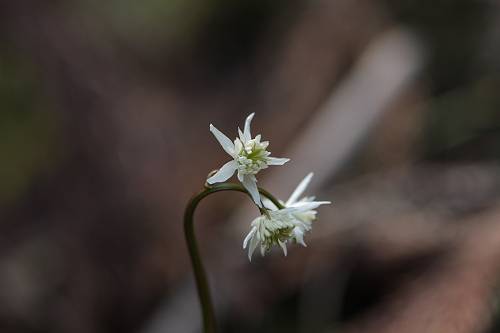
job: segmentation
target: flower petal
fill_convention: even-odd
[[[237,137],[234,141],[234,154],[237,155],[241,152],[243,148],[243,144],[241,140],[238,138]]]
[[[255,234],[254,237],[251,238],[250,241],[248,252],[248,256],[250,262],[252,257],[252,256],[259,242],[259,241]]]
[[[246,143],[248,141],[245,137],[243,133],[239,127],[238,128],[238,132],[239,138],[242,143]]]
[[[268,157],[267,160],[267,164],[270,165],[282,165],[291,160],[288,158],[282,158]]]
[[[245,238],[243,242],[243,248],[244,250],[247,246],[249,240],[253,237],[256,232],[257,228],[256,227],[252,227],[252,228],[248,234]]]
[[[272,201],[267,198],[263,197],[265,198],[262,198],[262,202],[265,209],[266,208],[270,210],[274,211],[278,210],[278,208]]]
[[[235,147],[232,141],[225,135],[221,132],[214,126],[210,123],[210,130],[221,145],[224,150],[231,156],[234,156],[235,152]]]
[[[255,115],[255,113],[252,113],[246,118],[245,123],[244,130],[243,134],[246,140],[251,140],[251,134],[250,127],[252,120]]]
[[[287,248],[285,243],[279,240],[278,239],[278,243],[282,249],[285,257],[286,255],[287,257]]]
[[[245,175],[244,177],[243,175],[242,185],[244,186],[251,196],[253,200],[256,204],[257,206],[262,208],[262,205],[260,195],[257,186],[255,177],[252,175]]]
[[[244,176],[240,171],[238,171],[237,176],[238,180],[241,182],[243,182]]]
[[[299,227],[295,227],[294,230],[293,230],[296,242],[304,246],[305,247],[307,247],[306,243],[305,243],[303,238],[304,234],[301,228]]]
[[[303,193],[309,184],[313,176],[313,173],[311,172],[302,180],[293,192],[287,201],[286,200],[285,206],[295,203],[298,199]]]
[[[314,209],[320,206],[321,205],[327,204],[331,204],[331,202],[329,201],[315,201],[311,202],[297,202],[279,211],[285,213],[306,212]]]
[[[237,168],[237,162],[233,160],[232,160],[223,165],[213,176],[207,179],[207,182],[210,184],[218,183],[219,182],[223,182],[230,178],[235,172]]]

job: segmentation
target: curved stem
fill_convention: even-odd
[[[184,231],[193,269],[203,317],[204,333],[216,333],[216,323],[214,309],[206,275],[199,252],[194,230],[193,216],[196,208],[201,200],[211,194],[223,191],[232,191],[243,192],[250,196],[246,189],[241,184],[227,183],[223,183],[209,186],[191,198],[186,208],[184,216]],[[284,207],[277,199],[264,189],[259,188],[259,192],[265,197],[272,201],[279,209]]]

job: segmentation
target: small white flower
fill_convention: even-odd
[[[286,242],[290,241],[294,241],[306,247],[304,240],[304,234],[312,229],[312,223],[316,218],[316,208],[324,204],[330,204],[330,201],[314,201],[314,197],[305,197],[299,200],[298,199],[306,189],[313,175],[311,172],[303,179],[286,202],[282,203],[285,208],[279,209],[269,200],[264,201],[267,212],[254,220],[251,224],[251,229],[243,243],[243,248],[248,247],[248,256],[250,260],[257,246],[260,245],[261,253],[263,255],[274,245],[279,245],[282,249],[286,257],[287,254]]]
[[[257,186],[257,181],[255,176],[260,170],[265,169],[270,165],[282,165],[290,160],[287,158],[280,158],[270,157],[271,153],[266,150],[269,144],[268,140],[261,142],[261,134],[252,139],[250,129],[251,121],[256,113],[251,113],[246,119],[243,133],[238,127],[239,137],[235,139],[233,143],[230,139],[210,123],[210,130],[223,148],[233,159],[225,164],[212,176],[207,179],[208,184],[212,184],[227,181],[237,170],[237,177],[250,194],[255,203],[260,207],[262,207],[260,195]]]

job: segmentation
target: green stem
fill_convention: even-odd
[[[231,183],[223,183],[209,186],[191,198],[186,208],[184,216],[184,231],[193,269],[203,317],[204,333],[216,333],[216,323],[214,309],[206,275],[200,255],[194,231],[193,216],[196,208],[201,200],[211,194],[223,191],[233,191],[242,192],[250,195],[242,185]],[[259,188],[259,192],[265,197],[272,201],[279,209],[284,207],[277,199],[264,189]]]

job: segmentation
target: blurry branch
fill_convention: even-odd
[[[286,34],[278,39],[279,32],[271,33],[258,52],[257,67],[262,68],[263,74],[258,82],[259,96],[253,111],[269,114],[270,121],[263,125],[262,132],[272,134],[273,147],[281,147],[280,150],[288,149],[290,138],[294,138],[297,130],[302,130],[312,115],[332,92],[332,88],[343,79],[352,65],[366,49],[367,44],[382,33],[391,23],[385,15],[385,8],[378,3],[364,0],[354,2],[350,0],[321,0],[302,3],[298,21],[287,29]],[[280,25],[285,25],[278,19],[276,30],[280,31]],[[277,122],[283,123],[287,126],[276,126]],[[280,136],[276,136],[276,130],[279,130]]]
[[[286,168],[273,173],[267,181],[284,193],[288,190],[287,186],[291,179],[300,179],[312,169],[315,173],[315,179],[312,185],[323,183],[335,174],[357,147],[359,143],[387,110],[391,102],[398,97],[414,78],[423,64],[423,55],[419,44],[413,35],[400,29],[393,29],[376,38],[367,48],[348,76],[332,93],[323,104],[304,130],[291,142],[290,149],[284,154],[293,160],[294,168]]]

